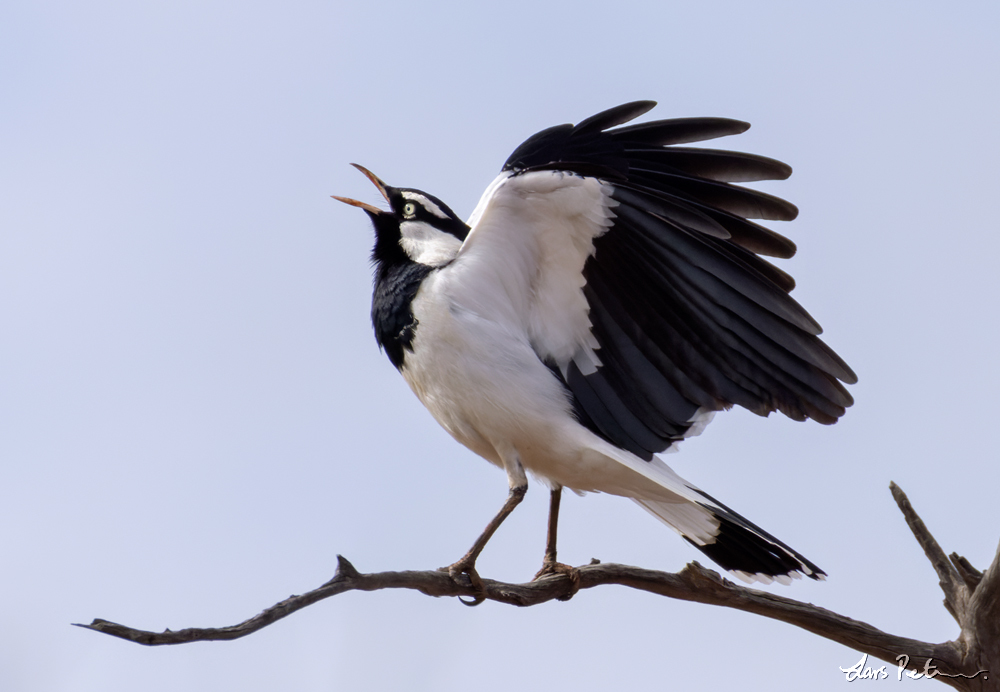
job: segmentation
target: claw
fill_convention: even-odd
[[[580,589],[580,573],[578,568],[554,561],[545,560],[541,569],[537,572],[532,581],[536,581],[544,576],[564,574],[569,578],[571,587],[568,593],[560,597],[556,600],[566,601],[570,600]]]
[[[475,567],[475,561],[469,559],[468,555],[449,566],[440,568],[439,571],[447,571],[452,580],[460,584],[459,575],[466,575],[473,588],[478,594],[470,600],[466,600],[460,596],[459,598],[460,602],[467,606],[473,607],[483,603],[486,599],[486,589],[484,584]]]
[[[463,597],[459,596],[458,599],[462,604],[466,606],[473,607],[478,606],[486,600],[485,596],[479,596],[475,597],[471,600],[465,600]]]

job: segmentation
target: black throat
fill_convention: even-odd
[[[371,317],[377,341],[395,367],[400,370],[403,366],[406,351],[412,352],[412,344],[418,324],[412,310],[412,302],[422,282],[436,268],[431,266],[410,261],[406,262],[379,263],[376,270],[372,304]]]

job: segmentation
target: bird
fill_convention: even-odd
[[[820,339],[821,327],[790,295],[795,280],[762,256],[789,258],[797,251],[793,241],[749,219],[792,221],[799,211],[791,202],[737,183],[787,179],[789,165],[760,155],[686,145],[745,132],[750,123],[719,117],[672,118],[626,125],[655,107],[655,101],[635,101],[606,110],[576,123],[546,128],[515,148],[466,222],[437,197],[417,189],[390,186],[363,166],[352,164],[374,184],[389,209],[345,197],[333,197],[366,212],[374,228],[372,321],[376,342],[434,418],[458,442],[507,473],[508,499],[462,558],[445,569],[457,580],[465,576],[482,592],[475,562],[498,527],[525,497],[529,475],[551,490],[544,562],[536,577],[576,571],[557,561],[557,526],[562,489],[629,497],[728,572],[745,581],[789,584],[793,578],[825,579],[826,573],[799,553],[677,474],[658,456],[704,430],[716,412],[739,406],[763,417],[777,410],[793,420],[834,424],[854,402],[844,385],[858,382],[848,364]]]

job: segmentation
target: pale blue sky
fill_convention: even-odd
[[[754,129],[717,145],[773,156],[794,166],[792,179],[765,187],[800,206],[799,220],[773,226],[799,244],[799,256],[782,264],[800,283],[795,295],[826,328],[826,339],[859,373],[855,408],[834,428],[729,412],[668,459],[677,471],[793,546],[830,573],[827,583],[772,588],[915,639],[942,641],[956,636],[933,575],[891,501],[887,483],[899,482],[944,546],[985,569],[1000,537],[996,451],[998,230],[994,209],[1000,141],[1000,8],[994,3],[800,3],[506,2],[502,3],[176,2],[7,2],[0,10],[0,418],[0,689],[20,690],[364,690],[655,689],[836,690],[860,655],[778,622],[609,587],[525,611],[490,603],[474,609],[412,593],[348,594],[310,608],[242,641],[148,649],[68,626],[100,617],[150,629],[229,625],[332,577],[339,552],[363,571],[432,568],[457,560],[506,496],[504,475],[456,444],[432,421],[373,342],[369,320],[371,230],[363,213],[328,199],[332,193],[377,202],[377,192],[347,162],[363,163],[391,184],[426,189],[465,216],[513,148],[531,133],[632,99],[656,99],[656,117],[718,115],[751,121]],[[701,555],[626,500],[568,496],[563,507],[560,557],[574,564],[599,559],[673,571]],[[525,581],[541,563],[547,494],[537,486],[485,551],[479,569],[487,577]]]

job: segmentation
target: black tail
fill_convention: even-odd
[[[825,572],[793,549],[712,498],[708,498],[717,506],[699,503],[719,521],[719,529],[713,542],[701,546],[686,536],[684,537],[721,567],[748,581],[760,580],[769,583],[772,579],[785,583],[802,575],[817,580],[825,579]]]

